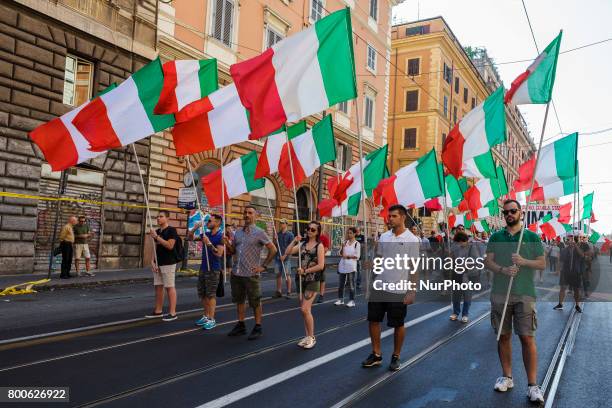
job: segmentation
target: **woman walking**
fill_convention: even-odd
[[[313,302],[320,291],[320,285],[325,267],[325,250],[320,240],[321,232],[321,224],[316,221],[311,221],[308,226],[306,233],[306,243],[301,243],[302,238],[299,234],[287,248],[282,260],[291,255],[301,253],[301,267],[297,267],[297,287],[301,289],[300,303],[306,335],[297,345],[305,349],[310,349],[314,347],[316,343],[314,332],[314,319],[311,311]]]
[[[338,295],[338,299],[335,303],[335,305],[339,306],[344,304],[344,293],[345,287],[348,283],[349,291],[349,300],[346,304],[347,307],[355,307],[355,277],[357,269],[357,261],[360,257],[361,249],[360,243],[356,239],[356,235],[357,231],[355,227],[350,227],[347,231],[347,239],[345,242],[341,251],[341,259],[338,266],[339,280]]]
[[[461,313],[461,322],[466,323],[469,321],[469,310],[472,298],[472,292],[469,290],[453,290],[452,295],[452,301],[453,311],[449,320],[456,321]],[[456,260],[463,258],[463,265],[468,258],[477,258],[474,254],[475,251],[469,241],[469,238],[465,232],[457,232],[453,238],[455,244],[451,249],[451,257]],[[461,272],[456,270],[452,273],[452,280],[459,284],[468,282],[474,278],[470,275],[472,271],[465,269]],[[463,299],[463,305],[460,303]]]

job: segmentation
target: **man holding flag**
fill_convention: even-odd
[[[490,238],[484,265],[495,274],[491,295],[491,320],[495,332],[501,331],[498,343],[498,352],[503,373],[497,380],[494,387],[495,391],[504,392],[513,387],[511,333],[513,327],[521,342],[524,363],[528,380],[528,398],[533,402],[544,402],[543,393],[536,381],[537,373],[537,350],[534,336],[537,325],[535,301],[534,270],[545,270],[545,259],[542,244],[538,235],[528,230],[524,231],[522,244],[517,254],[516,248],[523,226],[521,205],[517,200],[509,199],[504,202],[502,213],[506,222],[506,228],[493,234]],[[501,321],[506,293],[510,277],[514,277],[504,321]]]

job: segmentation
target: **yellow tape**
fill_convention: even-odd
[[[146,209],[146,205],[112,202],[99,201],[68,197],[53,197],[33,195],[9,192],[0,192],[0,197],[7,197],[27,199],[49,201],[76,202],[104,206],[109,206]],[[151,206],[148,208],[155,210],[164,210],[181,213],[189,213],[189,210],[172,207],[161,207]],[[323,225],[346,227],[354,226],[352,224],[332,223],[334,222],[319,221]],[[308,224],[310,220],[299,220],[287,219],[288,222],[293,223],[299,223]],[[242,214],[226,213],[226,217],[235,218],[241,218]],[[272,219],[268,216],[262,215],[261,218],[269,221]],[[273,220],[279,221],[282,218],[275,218],[274,216]]]
[[[46,283],[50,281],[50,279],[42,279],[42,280],[26,282],[11,286],[7,287],[0,292],[0,296],[15,295],[35,293],[37,292],[33,288],[33,286],[42,284]],[[26,286],[21,289],[18,288],[22,286]]]

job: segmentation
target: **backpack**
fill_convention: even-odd
[[[184,258],[184,250],[183,241],[181,237],[177,236],[173,250],[174,254],[175,257],[177,261],[182,261]]]

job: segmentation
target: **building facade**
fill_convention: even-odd
[[[442,16],[428,19],[394,25],[391,30],[392,42],[392,80],[390,93],[389,138],[392,172],[417,159],[434,148],[439,158],[445,140],[451,129],[472,109],[483,101],[498,87],[503,85],[491,60],[483,50],[464,49]],[[524,121],[516,106],[506,107],[507,142],[493,149],[494,158],[505,170],[509,185],[516,179],[518,166],[535,150]],[[434,223],[428,212],[420,211],[426,228],[432,228]]]

